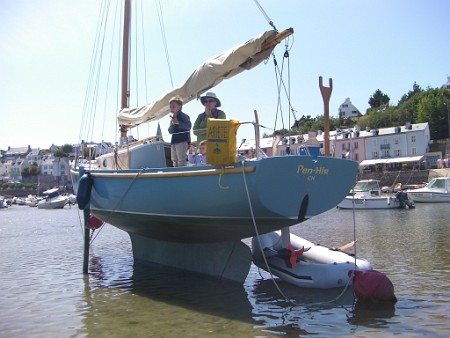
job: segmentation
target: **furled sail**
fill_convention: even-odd
[[[291,28],[279,33],[274,30],[267,31],[252,39],[240,45],[230,49],[206,61],[197,68],[183,85],[168,92],[152,103],[142,107],[136,108],[127,108],[123,109],[119,112],[118,121],[120,125],[128,127],[133,127],[143,123],[159,119],[170,113],[168,102],[170,98],[176,95],[180,95],[185,103],[197,98],[204,92],[220,83],[222,80],[230,78],[246,70],[253,68],[267,58],[276,45],[278,43],[286,37],[292,34],[293,30]]]

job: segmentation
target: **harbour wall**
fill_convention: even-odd
[[[413,170],[409,171],[392,171],[376,172],[362,173],[358,174],[358,180],[371,179],[380,180],[380,186],[386,186],[391,187],[398,183],[405,185],[418,184],[425,183],[434,178],[439,176],[450,177],[450,168],[446,168],[444,169]]]

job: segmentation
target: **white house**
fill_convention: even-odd
[[[27,166],[31,166],[35,161],[39,167],[43,159],[43,156],[42,151],[38,148],[34,148],[36,149],[31,149],[31,151],[27,154],[25,158]]]
[[[350,100],[350,98],[346,98],[346,100],[340,105],[338,110],[339,112],[339,116],[343,118],[355,117],[359,115],[358,114],[359,110],[354,106]]]
[[[40,166],[41,171],[41,175],[46,175],[44,176],[50,175],[48,176],[53,176],[53,160],[54,160],[51,156],[47,156],[49,157],[44,158]]]
[[[364,166],[380,164],[395,166],[401,163],[410,162],[419,163],[427,152],[429,152],[430,132],[428,123],[421,123],[415,124],[407,123],[403,126],[377,129],[370,130],[365,132],[365,159],[359,165]]]

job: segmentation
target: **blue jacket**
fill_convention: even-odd
[[[192,125],[189,116],[181,111],[177,113],[177,118],[179,122],[180,123],[178,125],[170,124],[168,130],[171,135],[172,133],[171,144],[186,142],[190,143],[191,140],[190,135],[190,130]]]

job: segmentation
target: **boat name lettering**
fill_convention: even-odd
[[[303,165],[299,165],[297,171],[298,174],[305,174],[309,175],[313,174],[322,175],[328,175],[329,171],[328,169],[324,167],[308,168]]]
[[[228,137],[228,126],[216,126],[208,128],[208,139],[227,139]]]

